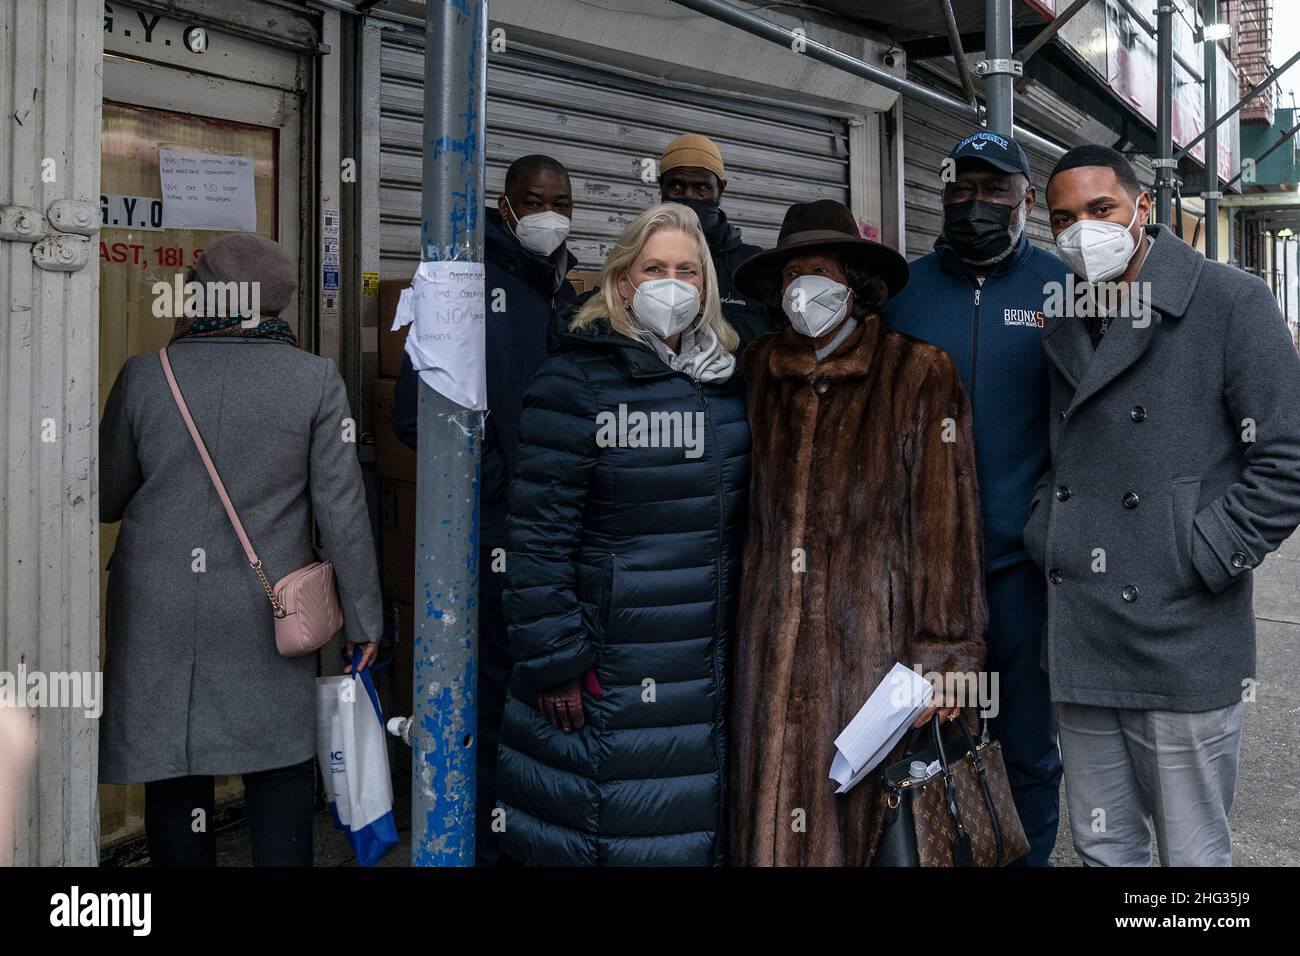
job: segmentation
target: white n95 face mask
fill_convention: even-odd
[[[661,338],[667,338],[682,330],[691,323],[700,312],[700,292],[696,287],[684,281],[672,278],[645,281],[636,287],[632,308],[635,317],[641,325]]]
[[[571,219],[553,210],[527,215],[521,218],[516,217],[514,232],[521,245],[528,251],[541,256],[548,257],[564,242],[570,231]],[[507,206],[514,216],[514,212],[507,197]]]
[[[782,307],[795,330],[806,336],[816,338],[831,330],[843,320],[847,313],[847,304],[851,291],[847,286],[823,276],[803,275],[796,278],[787,289],[782,299]]]
[[[1107,281],[1123,273],[1135,253],[1136,243],[1130,231],[1137,219],[1138,210],[1136,204],[1133,216],[1127,228],[1115,222],[1094,220],[1078,220],[1057,237],[1056,242],[1059,256],[1073,271],[1090,283]]]

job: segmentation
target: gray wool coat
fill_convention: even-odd
[[[106,613],[105,699],[100,728],[100,781],[107,783],[139,782],[182,776],[253,772],[302,762],[315,755],[315,655],[286,659],[276,649],[271,606],[245,556],[171,396],[156,352],[130,357],[111,390],[100,431],[100,518],[122,523],[110,565]],[[378,640],[383,627],[374,547],[355,444],[345,440],[344,419],[351,418],[343,382],[333,362],[276,340],[230,337],[180,339],[168,353],[180,388],[271,583],[314,560],[312,517],[320,529],[323,556],[334,563],[348,639],[365,642]]]
[[[1146,228],[1154,240],[1137,280],[1151,283],[1152,321],[1143,329],[1127,318],[1115,318],[1094,354],[1083,318],[1048,318],[1042,337],[1051,377],[1051,467],[1036,491],[1024,538],[1029,553],[1047,575],[1049,600],[1044,649],[1053,700],[1101,706],[1193,712],[1216,709],[1239,701],[1256,665],[1251,572],[1300,524],[1300,363],[1274,298],[1265,282],[1235,268],[1207,260],[1162,225]]]

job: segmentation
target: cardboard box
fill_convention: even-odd
[[[416,512],[416,483],[383,478],[380,483],[380,510],[382,567],[382,581],[385,595],[400,603],[413,604],[414,586],[414,563]]]
[[[601,273],[597,272],[581,271],[575,270],[567,274],[567,277],[574,287],[576,292],[580,296],[584,293],[598,287]]]
[[[399,373],[404,351],[404,344],[409,325],[397,331],[390,331],[401,291],[410,285],[409,280],[384,280],[379,283],[379,315],[378,319],[379,361],[379,376],[395,378]]]
[[[392,409],[396,378],[378,378],[373,381],[374,413],[374,424],[376,440],[376,466],[379,476],[413,483],[416,479],[416,452],[404,444],[396,437],[392,425]]]

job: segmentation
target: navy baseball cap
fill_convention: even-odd
[[[1021,173],[1028,179],[1030,175],[1029,164],[1020,146],[1012,139],[990,131],[981,131],[965,138],[959,142],[949,154],[949,158],[956,161],[964,159],[977,159],[988,163],[996,168],[1009,173]]]

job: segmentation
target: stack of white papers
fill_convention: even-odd
[[[934,694],[934,685],[913,670],[896,663],[848,725],[835,740],[836,752],[829,775],[839,786],[835,793],[846,793],[882,762],[907,731],[911,724],[928,705]]]

